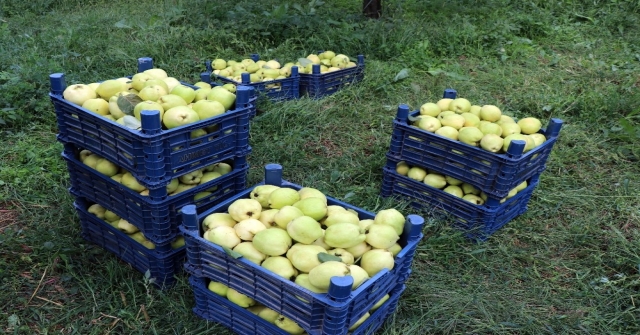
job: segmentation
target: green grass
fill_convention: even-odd
[[[0,3],[0,221],[0,329],[9,334],[231,334],[224,327],[198,319],[191,311],[194,300],[185,276],[171,291],[157,291],[143,276],[112,255],[83,241],[70,194],[68,173],[56,137],[57,125],[48,94],[50,73],[64,72],[68,83],[87,83],[134,73],[137,57],[148,56],[174,77],[196,82],[204,61],[215,57],[241,59],[256,51],[266,58],[294,59],[323,48],[367,57],[366,80],[322,100],[302,99],[279,104],[266,104],[251,124],[249,183],[261,181],[264,163],[282,163],[286,180],[316,187],[337,198],[372,211],[406,205],[378,197],[394,113],[401,102],[416,108],[425,102],[438,100],[445,88],[452,87],[472,102],[497,104],[512,116],[559,117],[566,122],[526,213],[509,223],[483,244],[472,244],[444,221],[429,220],[414,260],[413,271],[396,313],[378,334],[635,334],[640,332],[640,235],[638,118],[640,102],[640,2],[631,0],[494,1],[384,0],[384,18],[373,22],[360,17],[360,1],[328,0],[321,5],[293,1],[279,9],[280,1],[74,1],[36,0]],[[404,68],[410,69],[410,77],[393,83],[395,75]]]

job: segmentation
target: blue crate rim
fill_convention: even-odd
[[[278,79],[273,79],[272,81],[262,82],[256,82],[246,83],[238,82],[234,80],[227,77],[220,76],[212,72],[211,73],[212,77],[214,77],[222,80],[226,83],[230,83],[239,86],[243,85],[255,87],[257,86],[264,85],[283,83],[293,83],[297,80],[299,80],[299,77],[290,77]]]
[[[197,213],[198,225],[198,233],[202,228],[201,221],[207,216],[229,206],[235,200],[248,197],[249,193],[256,187],[265,184],[265,180],[253,185],[233,196],[221,202],[215,206],[201,213]],[[350,204],[330,196],[326,196],[328,202],[334,202],[345,208],[354,210],[355,211],[361,215],[374,218],[377,214],[359,207]],[[288,181],[281,178],[279,187],[287,187],[299,190],[304,187],[300,185]],[[407,243],[410,241],[408,236],[411,232],[406,229],[409,224],[405,223],[404,231],[400,238]],[[423,233],[421,233],[415,239],[419,241]],[[406,219],[410,214],[404,215]],[[185,227],[186,231],[190,229]],[[406,238],[402,238],[407,234]],[[420,219],[424,220],[421,216]],[[398,255],[400,255],[401,251]]]
[[[345,68],[339,70],[317,74],[309,73],[300,73],[301,78],[302,77],[314,77],[330,75],[340,75],[346,73],[342,71],[347,71],[350,73],[354,73],[362,71],[366,68],[364,64],[361,65],[356,65],[355,67]]]
[[[116,126],[123,130],[127,131],[134,136],[138,137],[138,140],[151,142],[155,140],[160,141],[159,137],[163,135],[172,135],[180,132],[197,130],[203,128],[214,125],[230,116],[228,115],[239,116],[245,113],[249,114],[253,104],[249,103],[248,106],[228,111],[214,117],[198,121],[193,123],[170,129],[160,129],[160,133],[154,134],[147,134],[140,130],[135,130],[101,116],[85,109],[73,103],[73,107],[85,113],[84,117],[89,117],[95,119],[97,123],[104,127]],[[50,93],[51,99],[61,100],[57,103],[67,104],[66,103],[72,104],[72,103],[59,96]]]
[[[198,214],[198,217],[204,216],[213,213],[213,210],[223,206],[225,203],[229,203],[233,200],[239,199],[243,193],[249,191],[258,186],[264,185],[264,181],[262,181],[253,185],[242,192],[229,199],[224,202],[219,204],[213,208],[205,212]],[[341,203],[341,206],[361,212],[366,215],[370,216],[375,217],[376,214],[372,212],[363,209],[347,203],[330,196],[326,196],[328,201],[330,198],[330,200]],[[298,189],[302,188],[303,186],[284,180],[282,180],[282,183],[277,186]]]
[[[103,117],[86,109],[81,106],[67,100],[60,94],[49,93],[50,98],[58,103],[65,104],[69,104],[75,108],[83,112],[88,116],[100,121],[99,123],[104,123],[100,126],[117,126],[122,129],[127,131],[141,140],[154,140],[160,135],[172,135],[175,133],[190,130],[196,130],[216,124],[219,120],[227,117],[232,114],[236,116],[245,112],[249,112],[257,98],[255,94],[255,88],[248,85],[241,85],[238,86],[244,86],[250,88],[248,103],[244,106],[227,111],[225,113],[189,124],[184,125],[170,129],[160,129],[158,134],[145,134],[142,129],[138,130],[134,130],[116,122]],[[184,82],[179,83],[197,90],[201,88],[200,87]],[[132,76],[127,76],[130,80]]]
[[[512,158],[508,153],[493,153],[478,147],[472,146],[460,141],[450,139],[450,138],[415,127],[410,127],[410,125],[394,119],[394,126],[399,125],[408,130],[418,131],[429,136],[436,136],[440,139],[445,140],[450,142],[452,146],[456,146],[461,145],[465,146],[465,149],[472,150],[485,154],[489,154],[493,157],[511,161],[518,162],[529,156],[532,156],[547,148],[548,146],[556,143],[559,136],[552,136],[540,145],[529,151],[525,152],[518,158]],[[410,112],[410,117],[415,117],[421,112],[417,110]],[[546,128],[541,128],[540,133],[546,136]]]

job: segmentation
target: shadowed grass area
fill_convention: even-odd
[[[177,0],[128,2],[35,0],[0,4],[0,224],[0,328],[8,334],[60,333],[65,334],[232,334],[226,328],[200,319],[191,312],[195,302],[186,277],[182,275],[172,290],[158,291],[139,273],[107,252],[83,240],[69,188],[68,168],[60,155],[63,146],[56,141],[57,123],[48,95],[50,73],[64,72],[68,83],[87,83],[133,74],[137,57],[148,56],[171,75],[183,81],[196,82],[207,58],[243,59],[256,52],[263,58],[294,60],[323,49],[367,57],[365,80],[325,99],[263,104],[251,123],[249,184],[261,181],[266,163],[282,163],[286,180],[317,188],[334,197],[372,211],[393,207],[412,213],[405,203],[378,197],[397,104],[406,103],[415,109],[425,102],[438,100],[445,88],[452,88],[475,104],[495,104],[514,117],[563,118],[564,127],[525,213],[505,226],[485,243],[473,244],[447,222],[427,217],[424,240],[419,245],[410,279],[395,313],[378,334],[638,334],[640,239],[638,116],[640,97],[640,3],[631,0],[585,1],[446,1],[384,0],[384,18],[372,21],[360,17],[361,3],[343,0],[279,2]],[[395,75],[406,68],[410,76],[394,82]]]

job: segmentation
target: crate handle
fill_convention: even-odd
[[[519,158],[523,153],[527,142],[523,140],[512,140],[509,145],[507,152],[507,156],[508,155],[513,158]]]
[[[138,58],[138,71],[139,73],[153,68],[153,59],[149,57],[140,57],[142,58]]]
[[[556,118],[555,118],[550,119],[550,120],[545,133],[546,137],[549,138],[557,137],[558,136],[563,124],[563,120]]]
[[[397,111],[396,118],[399,122],[403,123],[407,123],[407,121],[409,113],[410,110],[408,105],[404,104],[400,104]]]
[[[265,165],[264,172],[265,170],[265,180],[264,184],[269,185],[281,186],[282,184],[282,166],[278,164],[272,163]]]
[[[244,108],[240,106],[245,106],[249,103],[251,98],[253,94],[254,88],[250,86],[242,85],[239,86],[237,86],[236,91],[236,109],[242,108]]]
[[[158,110],[144,110],[140,112],[142,129],[143,133],[150,135],[161,133],[162,129],[160,117],[160,114]]]
[[[443,98],[455,99],[457,96],[457,92],[455,89],[447,88],[449,89],[445,89],[443,93]]]
[[[250,74],[248,72],[244,72],[242,73],[241,74],[241,80],[242,84],[250,84],[251,82],[250,78]]]
[[[404,230],[409,232],[408,237],[408,241],[414,240],[420,237],[424,223],[425,222],[423,217],[415,214],[409,214],[406,219]]]
[[[207,83],[211,83],[211,73],[209,72],[202,72],[200,75],[200,80],[203,82]]]
[[[328,297],[339,302],[343,302],[347,300],[351,294],[352,290],[353,282],[353,277],[349,275],[345,276],[339,277],[336,276],[330,278],[330,286],[328,292]]]
[[[183,223],[186,229],[193,231],[199,231],[198,219],[197,215],[196,206],[194,205],[187,205],[181,208],[183,209],[181,210],[182,214]]]
[[[51,93],[55,95],[62,95],[64,91],[66,88],[66,83],[65,78],[63,73],[54,73],[49,76],[50,78]]]

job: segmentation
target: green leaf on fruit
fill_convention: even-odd
[[[225,247],[223,247],[223,249],[225,252],[226,253],[235,259],[239,259],[239,258],[243,257],[243,255],[237,252],[236,252],[229,248]]]
[[[125,115],[123,118],[123,123],[125,127],[132,129],[137,130],[141,129],[141,122],[136,118],[130,115]]]
[[[420,117],[413,117],[412,115],[408,115],[408,120],[412,122],[414,122],[419,121]]]
[[[306,58],[299,58],[298,61],[301,65],[302,67],[306,67],[308,65],[313,63],[312,61]]]
[[[122,95],[118,96],[117,103],[118,106],[122,112],[126,115],[132,115],[135,107],[138,103],[142,102],[141,98],[135,94],[128,94],[126,95]]]
[[[409,77],[410,70],[407,68],[405,68],[403,69],[397,73],[393,81],[396,82],[398,81],[406,78]]]
[[[327,253],[318,253],[318,255],[317,256],[319,261],[323,263],[325,262],[332,261],[336,261],[341,262],[342,260],[341,258]]]

